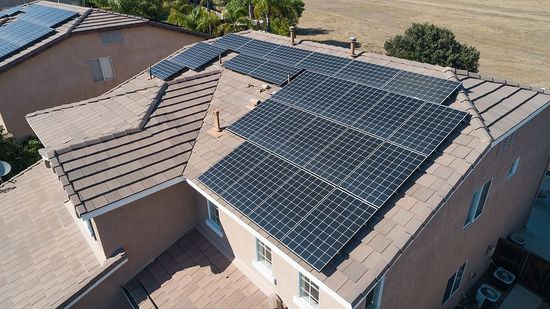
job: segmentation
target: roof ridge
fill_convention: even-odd
[[[493,142],[493,137],[489,134],[489,129],[485,123],[479,111],[476,106],[475,106],[462,86],[459,89],[456,99],[460,104],[464,104],[468,107],[464,110],[470,113],[472,117],[470,123],[474,122],[478,124],[474,129],[474,130],[481,133],[480,139],[483,141]],[[455,73],[456,72],[455,68],[447,67],[442,70],[444,76],[448,79],[453,79],[460,82],[458,78]],[[483,130],[477,130],[481,128]]]
[[[483,80],[510,86],[517,87],[523,89],[535,91],[541,93],[548,94],[547,90],[544,88],[533,87],[528,85],[521,84],[517,81],[504,79],[484,74],[473,72],[466,70],[457,69],[453,69],[455,74],[464,75],[469,77]]]
[[[91,8],[91,11],[106,13],[108,13],[114,15],[126,17],[133,18],[137,20],[150,21],[150,19],[143,17],[127,14],[117,12],[103,9],[99,8]]]

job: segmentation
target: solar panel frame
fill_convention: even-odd
[[[386,84],[383,88],[388,91],[393,92],[427,101],[436,104],[442,104],[460,87],[461,82],[443,79],[407,71],[402,71]]]
[[[246,37],[234,34],[228,34],[216,40],[212,45],[218,47],[220,47],[225,49],[234,51],[238,51],[240,47],[241,47],[252,40],[251,38]]]
[[[193,46],[181,52],[169,60],[180,64],[185,67],[195,70],[214,60],[227,51],[226,49],[221,48],[205,43],[199,42]]]
[[[169,79],[180,72],[185,69],[185,67],[168,59],[166,59],[151,67],[150,72],[151,70],[151,75],[152,75],[163,80],[167,80]]]
[[[354,197],[339,189],[335,189],[331,194],[318,205],[283,238],[281,242],[297,255],[303,259],[317,271],[321,271],[366,223],[372,216],[375,212],[376,208]]]

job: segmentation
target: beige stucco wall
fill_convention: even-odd
[[[489,264],[488,246],[496,246],[498,239],[517,231],[525,224],[541,178],[550,155],[550,131],[547,123],[550,118],[550,109],[548,109],[520,130],[512,146],[506,151],[497,154],[497,147],[492,148],[485,157],[417,238],[387,273],[382,298],[382,308],[402,308],[413,305],[417,308],[440,308],[448,278],[466,261],[468,261],[460,288],[445,304],[442,308],[452,308],[460,301],[462,292],[480,277]],[[485,207],[480,217],[465,229],[463,227],[473,193],[491,178],[493,180]],[[513,162],[517,157],[521,157],[517,173],[511,179],[506,178]]]
[[[298,308],[293,299],[298,293],[299,271],[293,267],[272,249],[272,272],[273,276],[276,280],[276,285],[269,280],[252,265],[256,258],[256,240],[255,236],[244,228],[242,224],[233,219],[222,210],[219,211],[220,215],[220,219],[223,231],[223,238],[216,233],[205,223],[208,217],[207,204],[206,199],[197,192],[197,227],[216,247],[226,255],[231,258],[233,263],[253,282],[265,293],[269,295],[274,293],[278,295],[289,308]],[[332,308],[342,308],[344,307],[328,294],[326,290],[320,289],[319,309]]]
[[[95,97],[107,91],[145,69],[150,65],[167,56],[183,46],[204,39],[197,36],[147,25],[122,29],[123,44],[102,45],[100,32],[85,34],[76,34],[62,41],[51,48],[31,58],[0,74],[0,115],[9,132],[20,138],[33,133],[25,119],[25,115],[38,110]],[[88,60],[111,56],[115,75],[115,80],[94,82]]]

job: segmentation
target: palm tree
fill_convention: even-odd
[[[271,31],[271,18],[274,16],[281,16],[282,14],[281,0],[253,0],[254,10],[255,15],[258,19],[263,18],[267,33]]]
[[[246,8],[237,1],[231,1],[226,5],[222,14],[223,14],[224,23],[220,24],[217,29],[217,35],[224,35],[228,33],[240,31],[241,30],[250,28],[252,24],[251,19],[247,16],[248,12]]]

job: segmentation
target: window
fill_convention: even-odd
[[[209,201],[207,202],[208,214],[208,219],[206,220],[206,224],[215,232],[221,237],[223,237],[223,232],[222,232],[220,220],[218,207]]]
[[[445,292],[442,303],[443,304],[449,299],[460,286],[463,275],[466,266],[465,262],[448,280]]]
[[[91,219],[84,221],[88,232],[91,237],[95,240],[96,240],[95,232],[92,224]]]
[[[99,81],[110,80],[114,79],[114,74],[111,57],[101,57],[97,59],[90,60],[90,64],[93,77],[93,79],[95,82]]]
[[[492,180],[490,180],[473,194],[469,210],[464,226],[465,227],[467,226],[477,219],[481,214],[483,210],[487,197]]]
[[[272,268],[272,260],[271,249],[262,242],[261,241],[257,239],[256,241],[257,261],[265,266],[271,270]]]
[[[510,178],[514,176],[517,170],[519,163],[520,158],[519,157],[515,159],[514,162],[513,162],[508,174],[508,178]]]
[[[385,277],[382,277],[378,282],[374,288],[370,291],[366,298],[365,307],[367,309],[376,309],[380,308],[382,298],[382,294]]]
[[[300,273],[299,280],[299,298],[315,308],[319,303],[319,287],[308,278]]]
[[[106,45],[119,44],[123,42],[123,37],[121,31],[109,31],[107,32],[103,32],[99,35],[101,35],[101,40],[103,45]]]

